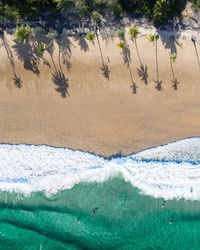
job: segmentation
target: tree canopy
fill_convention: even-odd
[[[93,19],[98,19],[106,13],[110,11],[110,14],[117,16],[120,16],[123,12],[133,16],[144,16],[152,20],[156,26],[164,25],[168,23],[168,21],[172,20],[176,17],[181,17],[181,14],[185,7],[187,2],[192,2],[194,8],[196,9],[200,8],[200,0],[22,0],[0,0],[0,18],[3,19],[21,19],[28,18],[42,14],[46,10],[52,11],[52,13],[58,12],[58,13],[62,12],[71,7],[75,9],[78,15],[82,18],[87,15],[93,17]]]

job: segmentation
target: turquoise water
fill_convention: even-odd
[[[112,159],[106,159],[96,155],[64,148],[57,148],[46,146],[0,144],[0,250],[44,249],[48,250],[77,249],[157,249],[200,249],[200,138],[189,138],[125,157],[116,157]],[[90,214],[95,210],[95,215]],[[161,207],[164,201],[165,207]],[[169,223],[173,217],[173,223]]]
[[[0,249],[96,249],[199,249],[200,243],[200,201],[173,200],[165,202],[165,208],[160,208],[163,200],[140,194],[138,189],[133,187],[129,182],[125,182],[122,177],[117,177],[102,184],[94,183],[83,183],[75,185],[72,189],[62,191],[53,196],[47,198],[44,193],[38,192],[28,197],[19,196],[15,193],[1,192],[0,197]],[[91,212],[96,208],[96,212],[93,216]],[[173,216],[173,224],[169,223]],[[80,223],[75,222],[78,218]]]

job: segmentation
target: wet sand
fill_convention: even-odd
[[[138,38],[137,42],[141,60],[148,68],[148,84],[146,85],[142,82],[137,74],[139,63],[133,42],[128,40],[132,59],[130,64],[137,93],[133,93],[131,78],[127,67],[124,63],[121,51],[117,46],[118,39],[106,41],[99,39],[105,64],[107,64],[110,72],[108,81],[102,73],[102,62],[97,42],[93,44],[88,42],[88,51],[81,50],[80,46],[77,41],[71,39],[71,44],[67,51],[71,56],[64,55],[71,64],[71,68],[63,62],[62,52],[60,54],[56,43],[53,55],[53,62],[47,52],[44,53],[45,64],[42,58],[35,63],[34,70],[37,74],[33,72],[30,68],[34,61],[28,62],[28,55],[25,49],[17,55],[11,35],[6,35],[7,43],[7,52],[1,38],[0,43],[1,62],[0,73],[0,142],[17,144],[21,143],[32,144],[45,144],[83,150],[106,156],[120,153],[125,155],[151,147],[188,137],[200,136],[200,72],[194,46],[191,41],[179,40],[182,47],[177,46],[177,61],[173,64],[175,76],[179,83],[176,91],[172,86],[172,75],[169,58],[169,49],[166,49],[159,39],[158,44],[159,75],[163,85],[161,91],[155,89],[156,83],[155,47],[144,38]],[[21,78],[23,85],[19,89],[13,82],[14,71],[16,76]],[[197,52],[200,53],[200,45],[197,44]],[[63,82],[62,86],[55,85]]]

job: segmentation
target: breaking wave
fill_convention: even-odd
[[[157,198],[172,199],[177,199],[200,200],[200,138],[189,138],[151,149],[145,150],[139,153],[124,157],[108,159],[88,153],[62,148],[56,148],[48,146],[24,145],[20,145],[0,144],[0,191],[18,192],[28,195],[33,192],[42,191],[49,195],[54,194],[61,190],[72,188],[75,184],[87,182],[96,182],[101,183],[122,174],[124,179],[140,190],[142,194],[150,195]]]

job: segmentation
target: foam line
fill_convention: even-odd
[[[166,199],[178,199],[183,198],[193,200],[200,200],[200,138],[190,138],[141,152],[130,156],[112,159],[106,159],[102,157],[87,153],[63,148],[55,148],[47,146],[23,145],[14,145],[4,144],[0,145],[0,191],[6,191],[23,193],[27,195],[31,194],[32,192],[43,191],[48,195],[54,194],[60,190],[72,188],[76,184],[83,182],[102,182],[116,176],[121,173],[126,181],[128,181],[143,193],[155,197],[162,197]]]

